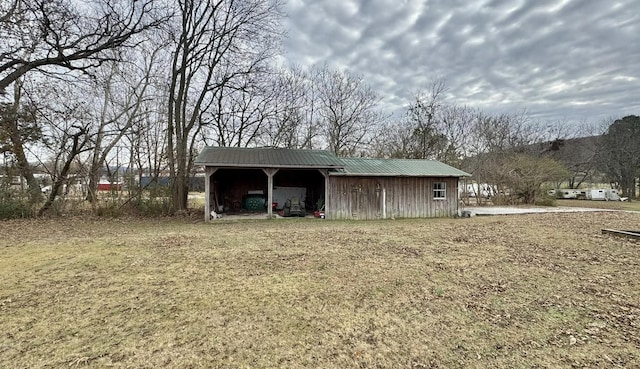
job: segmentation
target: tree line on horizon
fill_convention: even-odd
[[[280,0],[94,0],[82,3],[69,0],[11,0],[0,3],[0,150],[4,158],[4,174],[15,172],[27,180],[27,202],[41,215],[51,211],[61,188],[79,174],[88,179],[86,200],[95,207],[98,202],[98,182],[105,168],[127,166],[137,177],[170,174],[168,212],[186,210],[189,178],[194,174],[194,158],[204,145],[240,147],[268,146],[286,148],[327,149],[339,156],[364,156],[397,158],[436,159],[468,171],[480,180],[508,186],[536,177],[536,181],[521,198],[530,203],[540,191],[541,183],[570,177],[570,169],[548,156],[513,151],[529,145],[577,136],[560,125],[534,121],[525,112],[490,114],[449,101],[445,81],[434,81],[422,91],[417,91],[402,117],[393,117],[380,109],[382,97],[361,76],[324,65],[309,67],[278,67],[274,60],[281,52],[283,5]],[[599,164],[609,178],[634,195],[638,166],[637,157],[638,117],[633,116],[609,122],[598,156],[608,159],[608,165]],[[34,173],[34,161],[52,177],[52,190],[45,196]],[[143,189],[137,187],[129,201],[141,201]]]

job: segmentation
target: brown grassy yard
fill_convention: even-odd
[[[601,228],[640,229],[640,214],[618,213],[546,214],[458,219],[337,222],[308,219],[204,223],[191,219],[149,220],[97,220],[67,219],[0,222],[0,368],[102,367],[131,368],[179,367],[250,368],[421,368],[640,367],[640,243],[599,234]]]
[[[618,201],[602,201],[580,200],[560,199],[556,201],[558,206],[585,207],[591,208],[606,209],[620,210],[635,211],[640,211],[640,201],[635,200],[622,202]]]

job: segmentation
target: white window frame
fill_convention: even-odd
[[[433,199],[436,200],[446,200],[446,182],[434,182],[432,186]]]

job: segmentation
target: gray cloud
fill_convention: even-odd
[[[571,121],[598,121],[605,117],[618,117],[628,114],[640,114],[640,3],[636,0],[607,1],[595,0],[491,0],[487,1],[437,0],[292,0],[287,6],[289,35],[285,43],[286,60],[293,64],[311,65],[321,63],[363,75],[368,83],[383,95],[386,110],[400,111],[416,92],[427,87],[430,80],[445,79],[451,101],[476,107],[491,112],[527,111],[540,119]]]

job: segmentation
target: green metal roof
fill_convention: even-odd
[[[339,158],[329,151],[323,150],[290,149],[278,148],[243,148],[221,147],[205,147],[197,157],[195,161],[196,165],[224,167],[253,168],[257,167],[268,168],[316,168],[335,169],[329,174],[345,176],[381,176],[460,177],[471,176],[467,173],[435,160],[401,159],[343,158]]]
[[[242,148],[220,147],[205,147],[197,157],[195,161],[195,165],[200,165],[224,167],[263,167],[284,168],[288,167],[293,168],[343,168],[344,165],[340,159],[330,152],[325,150],[315,150],[272,148]]]
[[[375,176],[438,177],[461,177],[470,176],[470,174],[438,161],[434,160],[404,159],[382,159],[360,158],[342,158],[344,165],[344,171],[331,172],[330,175],[357,176]]]

